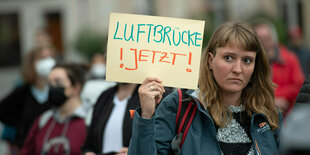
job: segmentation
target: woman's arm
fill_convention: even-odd
[[[130,155],[142,155],[146,154],[151,155],[161,154],[165,155],[171,154],[172,150],[171,149],[171,142],[175,135],[175,122],[177,109],[178,97],[177,92],[174,92],[166,97],[160,104],[156,110],[155,115],[150,118],[142,118],[141,113],[142,108],[138,108],[135,113],[133,121],[133,131],[128,153]]]
[[[19,86],[21,87],[17,87],[5,97],[0,101],[0,121],[4,123],[5,124],[16,127],[16,126],[20,125],[21,121],[20,114],[21,114],[22,104],[23,103],[22,101],[23,97],[26,92],[26,86]]]

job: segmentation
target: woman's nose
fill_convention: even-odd
[[[235,61],[235,64],[234,62],[232,70],[233,72],[238,74],[242,72],[242,64],[241,60],[237,60],[239,61]]]

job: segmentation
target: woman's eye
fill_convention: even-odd
[[[230,56],[226,56],[223,58],[227,61],[232,61],[233,58]]]
[[[60,79],[56,79],[55,82],[56,86],[64,86],[64,84],[62,80]]]
[[[252,59],[247,58],[243,60],[245,61],[244,62],[247,64],[251,64],[253,62]]]

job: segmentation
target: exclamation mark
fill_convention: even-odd
[[[122,62],[123,57],[123,48],[121,48],[120,51],[120,59]],[[123,63],[121,63],[120,66],[120,68],[123,68],[124,64],[123,66]]]
[[[189,52],[189,57],[188,64],[191,65],[192,54],[193,53]],[[191,72],[193,71],[189,68],[187,68],[186,70],[187,72]]]

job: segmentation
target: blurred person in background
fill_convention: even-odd
[[[281,132],[280,154],[283,155],[309,155],[310,153],[310,124],[309,120],[310,116],[310,101],[306,104],[298,103],[296,101],[296,106],[288,116]]]
[[[21,151],[21,155],[43,155],[41,154],[58,155],[68,154],[74,155],[81,154],[81,147],[86,137],[86,126],[84,121],[85,113],[82,107],[82,102],[80,98],[80,93],[82,89],[85,79],[86,68],[80,65],[66,63],[68,64],[59,64],[54,67],[49,75],[48,80],[50,85],[49,94],[49,100],[53,107],[53,108],[45,112],[35,120],[34,124],[33,124]]]
[[[119,83],[115,86],[104,91],[100,96],[95,105],[90,126],[87,134],[87,138],[84,145],[82,149],[86,155],[105,154],[127,154],[129,143],[131,136],[131,130],[132,120],[130,116],[130,110],[133,110],[140,106],[139,98],[138,93],[138,85],[136,84]]]
[[[47,47],[37,47],[30,51],[27,55],[23,65],[22,72],[23,81],[21,85],[17,86],[16,88],[0,101],[0,121],[7,125],[17,128],[16,140],[13,143],[19,147],[21,147],[32,124],[36,117],[37,117],[45,111],[49,109],[51,105],[48,100],[48,89],[47,77],[52,68],[55,64],[55,60],[53,58],[54,52],[51,48]]]
[[[303,43],[303,37],[302,32],[300,27],[295,26],[290,28],[288,33],[289,35],[289,48],[294,52],[295,52],[298,57],[300,61],[301,66],[306,77],[309,77],[310,71],[310,50],[305,47]]]
[[[275,105],[282,110],[284,119],[293,107],[295,103],[296,98],[300,88],[305,78],[299,61],[296,55],[288,50],[285,46],[279,44],[275,27],[270,23],[263,21],[254,24],[255,30],[268,54],[269,58],[269,62],[271,66],[272,72],[272,81],[277,85],[275,89]]]
[[[281,144],[280,148],[281,150],[281,154],[286,155],[309,155],[310,153],[310,124],[309,120],[310,116],[310,78],[308,78],[304,83],[301,88],[296,100],[296,104],[292,111],[288,116],[286,120],[286,124],[284,124],[283,129],[281,133]]]
[[[296,99],[296,105],[297,103],[310,104],[310,77],[308,77],[304,82],[302,86]]]
[[[52,43],[50,35],[47,29],[45,28],[41,28],[39,29],[38,29],[35,35],[35,45],[33,46],[37,47],[52,46]]]
[[[91,62],[90,75],[90,79],[88,79],[84,85],[81,95],[82,100],[83,104],[84,107],[87,112],[86,123],[87,126],[89,126],[91,121],[91,117],[93,112],[93,107],[101,93],[107,89],[112,87],[116,85],[116,83],[114,82],[109,82],[105,80],[105,74],[106,66],[105,68],[106,61],[105,56],[101,53],[97,53],[92,57]]]
[[[140,106],[140,102],[138,92],[139,85],[135,84],[123,83],[119,83],[113,87],[108,89],[101,94],[94,107],[94,110],[90,127],[88,131],[87,138],[84,145],[82,149],[85,155],[93,155],[97,154],[112,155],[116,154],[119,155],[126,155],[131,137],[132,131],[132,120],[130,110],[134,110]],[[163,95],[165,96],[171,92],[173,88],[166,88],[166,93]]]

